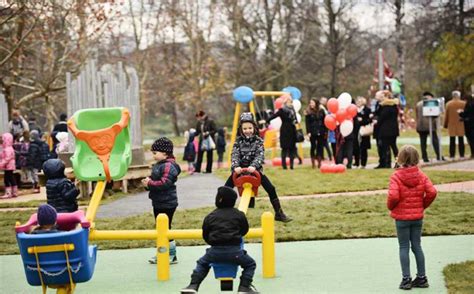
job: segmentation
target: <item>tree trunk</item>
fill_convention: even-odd
[[[401,83],[403,87],[404,84],[405,70],[405,63],[404,61],[405,57],[403,39],[404,34],[403,33],[403,27],[402,20],[404,16],[403,10],[404,6],[404,0],[395,0],[396,14],[396,24],[395,26],[396,30],[395,35],[396,33],[396,40],[397,62],[398,79]]]

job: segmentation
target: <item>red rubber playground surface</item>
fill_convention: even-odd
[[[377,238],[373,239],[358,239],[276,243],[276,277],[272,279],[263,279],[261,275],[261,244],[246,244],[247,252],[257,260],[257,271],[254,278],[254,284],[261,293],[403,293],[398,287],[401,277],[398,255],[398,244],[396,238]],[[179,264],[171,265],[171,280],[159,283],[156,279],[156,266],[148,264],[147,260],[154,254],[154,248],[140,249],[99,251],[94,276],[89,282],[77,285],[75,293],[177,293],[188,284],[190,275],[196,261],[204,252],[205,246],[178,247]],[[422,244],[426,260],[426,267],[430,285],[429,289],[414,289],[409,293],[447,293],[442,270],[448,264],[474,259],[474,235],[463,235],[461,236],[448,236],[422,237]],[[0,256],[0,293],[41,293],[41,287],[32,287],[27,284],[23,270],[21,259],[19,255]],[[220,293],[219,282],[215,280],[212,270],[201,286],[200,293]],[[411,254],[411,264],[412,276],[416,273],[414,258]],[[234,294],[238,283],[237,279],[234,283]]]

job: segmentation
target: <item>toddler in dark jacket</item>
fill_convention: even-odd
[[[45,161],[42,168],[47,178],[46,185],[47,203],[54,207],[59,212],[73,212],[78,210],[77,196],[81,193],[79,191],[72,181],[66,178],[64,173],[65,169],[65,165],[63,161],[59,159],[50,159]]]
[[[239,293],[258,293],[252,284],[253,277],[256,267],[255,262],[240,245],[242,237],[249,231],[249,225],[245,214],[234,207],[237,197],[237,193],[231,188],[223,186],[218,188],[216,199],[216,209],[205,217],[202,227],[204,240],[212,247],[206,250],[206,254],[197,261],[197,265],[191,276],[191,284],[181,291],[181,293],[197,293],[200,284],[205,278],[209,272],[211,263],[230,263],[240,265],[243,269],[238,290]]]
[[[142,182],[149,191],[149,197],[152,201],[154,216],[154,220],[159,214],[163,213],[167,215],[169,220],[169,228],[171,229],[172,222],[174,213],[178,205],[177,193],[175,184],[181,171],[180,167],[176,162],[173,153],[173,145],[172,141],[165,137],[163,137],[156,140],[151,147],[153,157],[156,161],[152,168],[151,176],[142,180]],[[170,263],[173,264],[177,263],[176,250],[176,244],[174,240],[170,240]],[[148,261],[152,264],[156,264],[156,255]]]

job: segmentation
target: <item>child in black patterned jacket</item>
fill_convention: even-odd
[[[259,172],[261,175],[261,184],[266,192],[268,193],[271,203],[275,211],[275,220],[285,222],[291,221],[292,219],[286,216],[281,207],[275,188],[270,181],[267,176],[263,174],[264,154],[264,149],[263,140],[257,135],[258,131],[252,112],[241,113],[238,131],[238,136],[233,146],[231,159],[231,169],[232,173],[225,183],[225,186],[234,187],[232,176],[233,173],[239,174],[242,173],[242,168],[247,168],[248,173]],[[254,197],[252,197],[249,207],[253,206]]]

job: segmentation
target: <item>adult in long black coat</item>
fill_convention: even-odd
[[[471,154],[471,159],[474,158],[474,99],[471,94],[471,96],[467,96],[466,100],[466,104],[464,110],[460,114],[460,116],[464,123],[466,137],[467,137],[470,148]]]
[[[195,169],[195,172],[199,173],[201,170],[201,168],[204,152],[206,152],[207,162],[206,169],[206,173],[211,173],[212,171],[213,157],[213,153],[214,149],[202,150],[202,141],[210,136],[215,143],[215,134],[217,130],[216,126],[213,120],[209,118],[205,112],[201,110],[197,114],[196,112],[196,117],[198,120],[196,127],[196,131],[195,135],[199,136],[198,153]]]
[[[284,101],[282,102],[284,103],[283,107],[276,111],[272,116],[268,118],[268,122],[280,116],[282,123],[280,130],[280,141],[282,164],[283,169],[287,169],[286,161],[286,157],[289,156],[290,158],[290,169],[293,169],[293,162],[296,155],[296,126],[297,120],[291,97],[287,96],[283,96]]]
[[[356,117],[359,124],[359,129],[356,134],[359,134],[360,127],[369,125],[372,122],[371,117],[371,109],[366,106],[367,101],[364,97],[360,97],[357,99],[358,113]],[[361,167],[361,168],[365,168],[367,163],[368,155],[368,149],[371,149],[370,135],[366,136],[360,136],[359,149],[360,157],[361,158],[355,157],[355,166],[359,166],[359,162]]]
[[[310,153],[312,165],[312,168],[315,168],[315,160],[317,160],[318,168],[320,168],[324,150],[325,141],[327,141],[327,130],[324,124],[325,112],[320,106],[319,100],[312,98],[309,103],[308,107],[305,111],[305,117],[306,127],[307,133],[310,139]]]
[[[396,139],[399,135],[398,117],[399,109],[398,111],[399,99],[394,99],[389,91],[383,91],[385,92],[383,101],[381,103],[381,107],[377,121],[377,123],[379,130],[378,136],[381,141],[382,153],[386,156],[382,166],[384,168],[391,168],[391,159],[390,148],[392,149],[395,159],[398,155],[398,149],[396,143]]]

